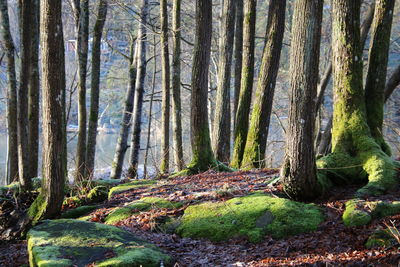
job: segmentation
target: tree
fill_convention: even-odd
[[[182,170],[184,167],[183,153],[182,140],[182,123],[181,114],[182,110],[181,105],[181,0],[174,0],[173,5],[172,27],[173,29],[173,47],[172,70],[172,98],[173,120],[172,127],[173,131],[174,151],[174,158],[175,166],[178,171]]]
[[[239,168],[242,160],[247,136],[250,109],[254,74],[254,58],[255,36],[256,10],[256,5],[257,1],[253,0],[245,0],[244,5],[243,40],[243,47],[241,79],[241,85],[238,106],[235,122],[234,141],[234,148],[231,162],[231,166],[235,168]]]
[[[276,79],[278,72],[284,32],[285,20],[285,14],[286,0],[271,0],[269,6],[268,19],[267,23],[266,38],[260,72],[257,87],[255,101],[251,118],[249,131],[247,138],[243,159],[241,164],[241,168],[249,169],[263,166],[262,162],[264,158],[265,154],[266,145],[274,95]]]
[[[219,55],[218,78],[215,119],[214,117],[213,138],[213,149],[216,159],[222,162],[229,162],[230,156],[230,133],[231,129],[230,98],[230,87],[231,71],[234,37],[235,15],[235,1],[231,0],[224,0],[223,2],[221,28],[221,34],[219,46]]]
[[[8,152],[7,159],[8,157],[7,176],[7,184],[10,184],[18,175],[18,137],[17,111],[18,107],[17,100],[17,84],[15,66],[15,49],[10,30],[7,0],[0,0],[1,24],[1,33],[7,58],[7,76],[8,80],[7,99],[7,115],[8,137]]]
[[[99,107],[100,85],[100,78],[101,56],[101,44],[102,34],[107,15],[107,0],[101,0],[99,3],[97,17],[93,32],[92,64],[91,85],[91,99],[89,119],[88,134],[87,142],[86,157],[87,175],[92,177],[94,170],[96,143],[97,129],[98,125]]]
[[[42,60],[42,81],[43,95],[42,99],[43,115],[43,166],[42,171],[43,179],[41,192],[29,209],[30,218],[35,222],[42,219],[52,218],[59,214],[64,197],[65,169],[64,162],[65,150],[65,107],[63,95],[65,91],[65,72],[63,31],[61,13],[62,15],[62,7],[61,0],[41,0],[41,16],[40,21],[41,35],[40,39]]]
[[[234,68],[234,93],[233,110],[232,115],[233,113],[233,119],[234,123],[233,130],[235,131],[236,126],[235,117],[236,119],[237,108],[239,100],[240,89],[241,83],[242,63],[243,41],[243,16],[244,18],[243,9],[243,0],[237,0],[236,3],[235,29],[235,37],[234,60],[235,63]]]
[[[147,34],[146,27],[148,12],[148,0],[141,0],[141,15],[138,34],[138,40],[137,67],[137,74],[135,88],[135,97],[133,113],[133,117],[131,151],[128,172],[128,177],[134,177],[137,175],[137,171],[139,159],[140,142],[141,134],[141,126],[144,89],[144,86],[146,74],[146,69],[147,63],[146,56]]]
[[[301,200],[314,198],[319,192],[318,187],[313,139],[315,122],[315,100],[317,90],[319,63],[319,53],[320,49],[323,0],[313,1],[296,0],[294,4],[294,9],[290,57],[290,83],[291,87],[289,99],[290,104],[284,163],[281,172],[281,176],[284,186],[284,192],[292,198]]]
[[[161,161],[160,170],[163,173],[169,173],[169,135],[170,113],[170,84],[169,80],[170,78],[169,57],[168,34],[168,25],[167,0],[160,0],[160,9],[161,31],[161,54],[162,76],[162,134],[162,157]]]
[[[334,82],[333,86],[335,96],[332,135],[332,153],[318,161],[318,166],[326,170],[321,173],[321,178],[328,178],[334,182],[339,182],[338,178],[343,184],[343,179],[348,182],[357,181],[368,179],[368,184],[357,191],[358,196],[382,194],[396,183],[395,162],[382,150],[380,145],[374,139],[367,121],[367,110],[362,77],[363,66],[362,57],[362,46],[360,40],[360,11],[361,1],[333,0],[333,72]]]

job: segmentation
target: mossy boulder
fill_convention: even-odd
[[[150,197],[146,197],[139,200],[132,202],[126,206],[117,208],[106,217],[105,222],[107,224],[113,224],[120,221],[130,217],[134,214],[143,211],[148,211],[152,209],[164,209],[162,208],[169,209],[180,208],[184,204],[177,202],[171,202],[161,198]]]
[[[90,190],[87,196],[87,201],[90,203],[97,203],[102,202],[108,199],[108,188],[105,186],[97,186]]]
[[[390,247],[396,244],[396,240],[393,236],[391,232],[391,230],[393,231],[397,231],[398,234],[400,234],[395,228],[390,228],[388,229],[382,230],[378,230],[376,231],[370,236],[365,244],[366,248],[370,249],[373,248],[377,248],[381,247],[386,248]]]
[[[184,237],[199,238],[205,238],[215,241],[220,241],[235,237],[245,237],[254,242],[260,242],[266,233],[277,239],[301,233],[315,231],[320,223],[324,220],[324,216],[320,209],[315,204],[306,204],[293,201],[283,198],[279,198],[259,193],[232,199],[225,202],[205,203],[188,207],[185,211],[184,215],[181,220],[181,224],[177,229],[178,234]]]
[[[166,266],[172,266],[172,258],[153,245],[137,238],[132,234],[116,227],[97,223],[87,222],[77,220],[62,219],[58,220],[48,220],[44,221],[30,230],[27,235],[30,266],[38,266],[42,267],[57,266],[154,266],[160,266],[161,261]]]
[[[72,209],[68,210],[65,212],[61,214],[61,218],[75,219],[76,218],[86,215],[91,212],[97,208],[97,206],[82,206]]]
[[[109,192],[108,197],[109,199],[113,197],[115,195],[120,194],[127,191],[137,188],[144,187],[148,187],[153,185],[156,184],[156,181],[152,180],[138,180],[127,183],[121,184],[117,186],[111,188]]]
[[[367,201],[359,199],[353,199],[346,202],[346,208],[342,218],[345,225],[350,227],[357,226],[361,226],[369,224],[372,220],[394,215],[400,213],[400,201],[389,202],[381,201]]]

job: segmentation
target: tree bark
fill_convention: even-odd
[[[184,167],[182,137],[181,100],[181,33],[181,0],[174,0],[173,5],[173,15],[172,19],[173,37],[173,47],[172,70],[172,97],[173,121],[173,125],[174,157],[175,166],[176,170],[181,171]]]
[[[86,165],[85,161],[86,153],[86,132],[87,122],[86,99],[86,84],[87,72],[88,50],[89,26],[89,0],[81,0],[80,3],[79,13],[76,17],[77,51],[78,65],[78,137],[76,153],[76,166],[75,181],[81,181],[85,178]]]
[[[235,14],[235,2],[232,0],[224,0],[222,11],[221,32],[219,48],[218,84],[217,89],[216,106],[213,131],[213,149],[216,159],[222,162],[229,162],[230,156],[231,117],[230,110],[230,86],[231,74],[232,58],[234,38]]]
[[[170,80],[169,57],[168,34],[168,25],[167,0],[160,0],[160,10],[161,32],[161,53],[162,75],[162,134],[163,132],[161,146],[162,144],[162,157],[161,161],[160,170],[163,173],[169,173],[169,135],[170,113]]]
[[[129,72],[129,81],[128,88],[126,93],[124,109],[123,114],[119,136],[117,141],[116,150],[114,155],[114,159],[112,165],[112,169],[110,177],[113,179],[120,179],[122,172],[125,154],[128,148],[128,141],[129,133],[132,123],[131,119],[132,119],[133,104],[135,96],[135,89],[137,69],[137,54],[138,48],[135,44],[134,40],[131,40],[131,50]]]
[[[258,168],[264,166],[263,162],[265,155],[266,145],[275,89],[276,79],[278,72],[285,25],[285,14],[286,0],[271,0],[269,6],[267,27],[266,34],[266,39],[258,82],[255,101],[253,108],[252,116],[250,122],[250,127],[246,143],[243,159],[241,165],[242,169]]]
[[[319,63],[319,56],[321,36],[321,28],[323,4],[323,0],[311,1],[297,0],[294,5],[294,9],[290,58],[290,77],[291,90],[289,98],[290,107],[286,140],[285,158],[281,172],[281,176],[285,193],[294,199],[301,200],[313,199],[320,193],[319,186],[317,179],[314,146],[313,146],[315,119],[315,99],[317,91]]]
[[[385,102],[387,101],[393,92],[400,83],[400,65],[397,66],[397,67],[391,75],[386,84],[385,91]]]
[[[241,164],[247,136],[249,119],[251,100],[254,75],[254,59],[255,37],[256,11],[256,5],[257,1],[253,0],[245,0],[244,3],[243,40],[242,72],[240,93],[239,97],[238,108],[236,115],[234,137],[235,138],[231,166],[235,168],[239,168]]]
[[[41,0],[41,14],[40,25],[41,31],[42,81],[43,95],[42,99],[43,111],[43,173],[42,189],[39,195],[29,209],[29,215],[34,222],[43,219],[53,218],[59,214],[64,197],[65,169],[65,162],[63,158],[65,154],[65,125],[63,95],[65,88],[65,69],[62,18],[61,20],[62,8],[61,0]]]
[[[236,3],[235,30],[235,37],[234,60],[234,95],[233,110],[232,114],[234,124],[233,127],[233,133],[236,128],[236,122],[235,122],[238,104],[239,100],[241,81],[242,68],[243,36],[243,20],[244,16],[243,5],[243,0],[237,0]]]
[[[144,86],[146,74],[146,67],[147,63],[146,56],[147,34],[146,27],[148,12],[148,0],[141,0],[141,17],[138,34],[137,74],[135,88],[135,97],[133,113],[133,123],[130,160],[129,164],[128,173],[128,177],[132,178],[136,176],[138,167],[140,146],[141,129],[143,100],[144,90]]]
[[[1,33],[7,58],[7,77],[8,81],[7,98],[7,116],[8,138],[8,163],[7,184],[10,184],[14,179],[18,177],[18,125],[17,121],[18,117],[17,114],[18,110],[17,97],[17,86],[15,66],[15,49],[10,30],[7,0],[0,0],[1,24]]]
[[[391,156],[391,150],[389,145],[385,142],[382,131],[383,129],[384,105],[384,94],[386,82],[387,68],[389,52],[391,28],[393,19],[393,15],[395,0],[377,0],[376,5],[371,37],[368,62],[368,68],[365,89],[365,94],[367,114],[367,122],[371,131],[371,135],[380,146],[385,153]]]
[[[95,162],[96,142],[97,130],[98,126],[99,110],[100,82],[101,56],[101,44],[102,34],[107,15],[107,0],[100,0],[98,8],[98,12],[96,21],[93,32],[92,64],[91,83],[91,98],[89,120],[88,133],[86,154],[87,178],[91,178],[93,175]]]

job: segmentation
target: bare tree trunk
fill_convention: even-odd
[[[125,154],[128,148],[128,141],[129,133],[132,123],[131,119],[132,119],[133,104],[135,95],[135,89],[137,70],[137,54],[138,48],[135,44],[134,40],[131,40],[131,48],[129,72],[129,83],[128,88],[126,93],[124,109],[119,136],[117,141],[116,150],[114,155],[114,159],[112,165],[112,169],[110,177],[113,179],[120,179],[122,172]]]
[[[317,91],[319,60],[320,43],[321,39],[321,28],[323,4],[323,0],[311,1],[297,0],[295,2],[293,19],[291,47],[290,59],[291,89],[289,100],[290,105],[284,164],[281,171],[281,175],[285,191],[291,198],[301,200],[314,198],[320,193],[319,186],[317,179],[314,146],[313,138],[314,134],[315,118],[315,99]]]
[[[7,57],[7,76],[8,80],[7,99],[7,116],[8,138],[8,169],[7,184],[10,184],[14,179],[18,177],[18,135],[17,112],[18,108],[17,99],[17,86],[15,66],[15,56],[14,58],[15,49],[10,30],[10,29],[7,0],[0,0],[1,24],[1,33]]]
[[[247,139],[241,167],[246,169],[257,168],[264,166],[263,162],[265,157],[265,153],[271,114],[275,89],[276,78],[278,73],[285,25],[285,16],[286,0],[271,0],[269,4],[268,18],[266,34],[266,40],[260,73],[258,78],[258,82],[255,101],[250,122],[250,127]]]
[[[87,170],[86,174],[89,179],[93,176],[95,162],[96,142],[99,113],[100,80],[101,58],[101,44],[102,34],[107,15],[107,0],[100,0],[98,8],[98,12],[96,21],[93,32],[92,60],[91,87],[91,99],[89,120],[88,133],[86,155],[86,164]]]
[[[400,66],[399,64],[388,80],[386,84],[385,91],[385,101],[387,101],[393,92],[400,83]]]
[[[235,30],[235,37],[234,60],[234,95],[233,110],[232,114],[234,124],[233,127],[233,132],[235,131],[236,125],[236,120],[235,122],[236,117],[240,91],[242,71],[242,67],[243,37],[243,20],[244,16],[243,5],[243,0],[237,0],[236,3]]]
[[[146,27],[148,12],[148,0],[141,0],[141,19],[139,27],[138,36],[137,73],[135,89],[135,97],[133,113],[133,125],[132,134],[131,151],[128,172],[128,177],[132,178],[136,176],[138,167],[140,146],[142,111],[144,90],[144,86],[146,74],[146,64],[147,66],[146,54],[147,34]]]
[[[221,36],[220,35],[219,54],[218,79],[215,118],[214,117],[213,138],[213,149],[216,159],[222,162],[229,162],[230,156],[231,117],[230,110],[230,87],[231,71],[234,37],[235,15],[235,2],[232,0],[224,0],[222,11]]]
[[[29,214],[34,222],[42,219],[53,218],[59,214],[64,197],[65,169],[65,162],[63,158],[65,154],[65,122],[63,96],[65,89],[65,74],[64,51],[62,19],[61,20],[62,9],[61,0],[41,0],[41,17],[40,21],[41,37],[42,73],[43,101],[43,173],[42,189],[39,195],[29,209]]]
[[[86,168],[85,160],[86,154],[86,132],[87,122],[86,99],[86,84],[87,72],[88,50],[89,24],[89,0],[82,0],[80,3],[80,7],[76,17],[77,48],[78,68],[78,137],[76,155],[76,167],[75,180],[79,181],[84,180]]]
[[[170,80],[169,58],[168,35],[168,25],[167,0],[160,0],[160,9],[161,31],[161,53],[162,75],[162,119],[162,157],[161,162],[160,169],[162,173],[169,173],[169,135],[170,113]]]
[[[254,59],[255,37],[256,11],[256,7],[257,1],[253,0],[244,0],[244,7],[243,46],[242,69],[241,86],[238,105],[238,109],[236,115],[234,137],[235,138],[231,166],[235,168],[239,168],[241,164],[247,136],[249,119],[254,73]]]
[[[182,137],[181,105],[181,48],[181,0],[174,0],[173,9],[172,25],[173,29],[173,48],[172,71],[172,92],[173,126],[174,156],[175,168],[179,171],[184,168]]]

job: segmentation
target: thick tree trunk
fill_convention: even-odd
[[[285,158],[281,172],[281,176],[283,183],[285,192],[292,198],[302,200],[311,199],[317,196],[320,192],[317,179],[314,146],[315,106],[315,99],[317,91],[320,43],[321,39],[321,26],[322,18],[323,0],[311,1],[296,0],[294,8],[290,59],[291,89],[289,100],[290,106],[286,141]]]
[[[168,34],[168,25],[167,0],[160,0],[160,10],[161,32],[161,53],[162,75],[162,134],[163,132],[161,145],[162,147],[162,155],[160,169],[162,173],[169,173],[169,136],[170,114],[170,74],[169,57]]]
[[[172,19],[173,35],[173,48],[172,71],[172,92],[173,126],[174,156],[175,168],[179,171],[184,168],[182,138],[181,99],[181,33],[181,0],[174,0],[173,5],[173,15]]]
[[[7,58],[7,76],[8,80],[7,99],[7,116],[8,138],[8,163],[7,184],[9,184],[18,177],[18,133],[17,112],[18,108],[17,99],[17,86],[15,66],[15,49],[10,30],[7,0],[0,0],[1,24],[1,33]]]
[[[93,36],[92,61],[91,86],[91,99],[89,119],[88,133],[86,155],[86,164],[87,170],[86,175],[90,178],[93,176],[95,162],[96,140],[98,123],[99,111],[100,82],[101,54],[101,44],[102,34],[107,14],[107,0],[100,0],[98,8],[98,12],[96,22],[94,27]]]
[[[86,99],[86,84],[87,72],[88,50],[89,26],[89,0],[82,0],[80,3],[79,13],[76,17],[77,51],[78,65],[78,137],[76,155],[76,167],[75,180],[79,181],[83,180],[85,176],[86,166],[85,160],[86,154],[86,132],[87,122]]]
[[[141,19],[139,27],[138,36],[138,43],[137,66],[137,73],[135,89],[135,97],[133,113],[133,117],[131,150],[129,166],[128,171],[128,177],[132,178],[136,176],[138,167],[140,146],[141,133],[142,111],[143,104],[144,86],[146,74],[146,67],[147,63],[146,56],[147,34],[146,27],[148,12],[148,0],[141,0]]]
[[[231,166],[235,168],[239,168],[241,164],[247,136],[251,101],[254,73],[254,59],[255,37],[256,11],[256,5],[257,1],[253,0],[244,0],[243,40],[242,74],[241,81],[241,86],[238,105],[235,122],[234,141],[234,148],[232,157]]]
[[[52,218],[59,214],[64,197],[65,169],[64,163],[65,147],[65,125],[63,95],[65,88],[65,74],[64,51],[62,19],[61,20],[62,9],[61,0],[41,0],[41,17],[40,22],[41,34],[42,78],[43,98],[42,96],[43,112],[43,173],[42,189],[39,195],[29,209],[29,215],[35,222],[41,219]]]
[[[368,184],[357,191],[357,196],[382,194],[396,183],[396,173],[394,163],[382,150],[380,146],[372,136],[367,120],[365,97],[362,78],[363,65],[362,58],[362,46],[359,28],[361,1],[333,0],[333,61],[334,93],[335,97],[332,136],[332,153],[318,161],[318,167],[322,168],[320,177],[343,183],[343,179],[349,181],[369,179]]]
[[[231,0],[224,0],[222,11],[221,32],[219,48],[218,84],[217,89],[216,106],[213,131],[213,149],[216,159],[222,162],[229,162],[230,156],[231,117],[230,108],[230,86],[231,74],[232,58],[234,38],[235,14],[235,1]]]
[[[249,131],[247,138],[243,159],[241,165],[242,169],[258,168],[264,166],[263,161],[264,161],[266,145],[274,95],[276,79],[278,71],[285,25],[285,14],[286,0],[271,0],[269,6],[268,18],[266,34],[266,41],[264,49],[262,61],[258,82],[255,101],[251,118]]]
[[[133,104],[135,96],[135,89],[137,70],[137,57],[138,49],[136,44],[136,47],[133,39],[131,42],[131,50],[129,72],[129,82],[127,92],[126,92],[124,109],[122,118],[120,131],[116,147],[116,151],[114,155],[114,159],[112,165],[112,169],[110,177],[113,179],[120,179],[122,172],[125,155],[128,148],[128,141],[129,133],[132,123],[131,119],[132,119]]]
[[[367,115],[367,122],[372,136],[386,154],[391,155],[391,150],[388,144],[385,142],[382,131],[384,111],[384,92],[386,83],[386,79],[391,30],[395,0],[377,0],[376,5],[371,37],[368,62],[368,70],[366,79],[365,92]]]
[[[234,124],[233,127],[233,133],[236,127],[236,122],[235,122],[238,105],[240,92],[242,68],[243,36],[243,20],[244,16],[243,5],[243,0],[237,0],[236,3],[235,30],[235,37],[234,60],[234,95],[233,110],[232,114]]]

